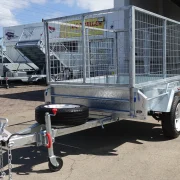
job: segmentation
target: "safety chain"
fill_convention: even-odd
[[[12,180],[12,150],[11,149],[13,145],[11,142],[9,145],[8,143],[8,162],[9,176],[9,180]]]
[[[3,160],[3,154],[2,143],[0,140],[0,179],[3,179],[5,176],[6,175],[4,171]]]

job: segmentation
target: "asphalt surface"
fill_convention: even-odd
[[[47,157],[47,149],[43,147],[38,148],[33,145],[18,148],[13,150],[13,180],[50,180],[106,180],[179,180],[180,162],[179,156],[180,144],[180,138],[173,140],[166,140],[163,136],[160,124],[151,118],[146,121],[138,121],[124,120],[117,123],[106,126],[105,131],[100,128],[96,128],[56,138],[56,142],[54,146],[55,154],[62,157],[64,162],[63,168],[59,172],[51,173],[48,168]],[[43,103],[43,92],[45,88],[44,86],[16,86],[7,90],[3,88],[0,88],[0,98],[1,106],[0,111],[1,117],[5,117],[9,118],[9,125],[8,130],[12,132],[16,132],[25,128],[35,123],[34,118],[34,108]],[[5,149],[4,158],[4,163],[7,174],[7,152]]]

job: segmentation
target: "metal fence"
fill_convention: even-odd
[[[180,73],[180,23],[147,11],[136,7],[123,7],[119,9],[114,9],[72,16],[68,17],[45,20],[47,60],[48,76],[50,82],[62,83],[99,84],[109,84],[114,85],[125,84],[130,85],[130,87],[146,83],[150,83],[156,80],[160,80],[177,77]],[[56,36],[52,36],[49,30],[49,26],[53,27],[56,32]],[[53,56],[54,52],[58,57]]]

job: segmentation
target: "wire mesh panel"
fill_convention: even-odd
[[[51,76],[51,81],[54,81],[59,82],[64,81],[71,80],[71,84],[73,82],[82,83],[82,79],[83,75],[82,74],[83,68],[82,47],[82,36],[81,38],[82,30],[82,26],[80,25],[76,25],[77,19],[76,21],[72,19],[65,19],[62,21],[54,21],[50,23],[51,26],[55,28],[55,34],[50,36],[49,40],[49,44],[50,64],[51,68],[50,72]],[[81,22],[81,19],[77,20]]]
[[[128,34],[128,28],[125,24],[125,20],[128,16],[127,10],[122,11],[112,12],[108,14],[97,14],[85,17],[86,27],[85,25],[86,43],[86,60],[87,58],[86,67],[86,71],[87,71],[86,75],[87,79],[86,78],[86,83],[95,84],[129,84],[129,75],[127,69],[127,65],[129,67],[128,55],[127,51],[129,51],[127,42],[130,42],[126,38]],[[90,27],[88,23],[93,19],[97,20],[96,24],[98,27],[98,29],[93,27],[92,23]]]
[[[147,11],[143,10],[139,8],[135,8],[135,54],[136,84],[144,83],[156,80],[172,77],[178,76],[180,73],[180,41],[179,37],[180,33],[180,27],[179,23],[174,21]]]
[[[167,77],[171,77],[176,76],[180,74],[180,25],[169,21],[167,21],[167,40],[166,44],[167,50],[166,49],[167,59]]]
[[[136,42],[135,49],[135,53],[136,75],[136,82],[137,84],[149,81],[151,81],[163,78],[163,24],[164,20],[143,12],[137,11],[136,10],[135,17],[135,44]]]
[[[49,43],[48,48],[49,54],[50,68],[50,72],[51,82],[55,82],[88,84],[129,84],[129,76],[128,72],[129,66],[129,44],[128,33],[129,35],[128,25],[127,21],[129,13],[129,9],[125,10],[108,10],[101,13],[92,13],[84,15],[75,16],[70,18],[61,18],[53,20],[48,20],[48,26],[54,27],[55,31],[53,36],[49,33]]]
[[[116,71],[114,65],[115,64],[113,55],[114,37],[113,39],[114,33],[115,32],[105,31],[103,30],[105,29],[101,29],[95,30],[97,29],[92,29],[86,26],[86,53],[86,83],[100,84],[104,84],[108,83],[108,76],[110,78],[114,77]],[[113,82],[109,82],[114,84],[115,82],[111,80]],[[108,33],[108,35],[104,34]]]

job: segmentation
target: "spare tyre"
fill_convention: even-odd
[[[89,111],[88,107],[82,105],[64,104],[49,104],[45,105],[42,105],[38,106],[35,110],[35,120],[40,124],[45,124],[45,115],[48,111],[49,114],[53,114],[52,110],[57,108],[57,112],[56,116],[51,116],[51,124],[54,125],[80,125],[86,123],[86,122],[88,119],[89,115]]]

